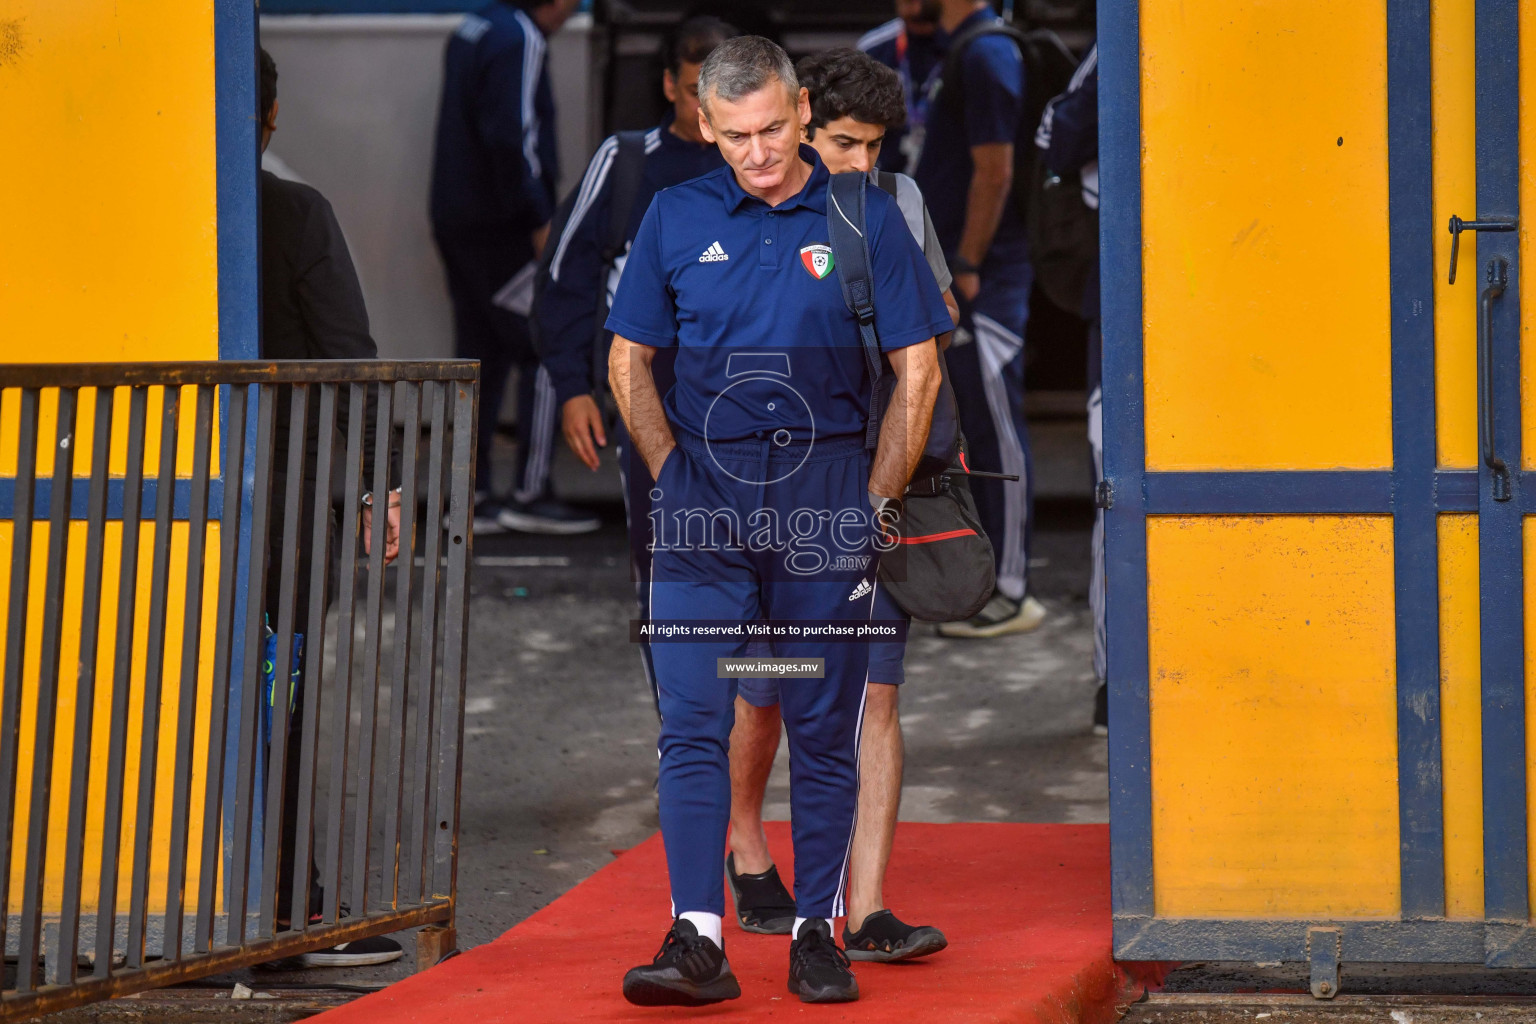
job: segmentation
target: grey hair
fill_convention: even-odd
[[[709,99],[714,95],[728,102],[734,102],[764,87],[773,79],[777,79],[793,95],[798,95],[800,87],[793,64],[784,50],[775,43],[761,36],[745,35],[725,40],[712,51],[701,66],[698,83],[699,101],[707,116]]]

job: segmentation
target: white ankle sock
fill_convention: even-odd
[[[679,915],[680,919],[692,923],[700,936],[710,939],[719,948],[723,949],[722,932],[722,920],[721,916],[706,912],[685,912]]]
[[[792,932],[793,938],[798,938],[801,926],[808,920],[818,920],[816,919],[808,919],[800,917],[796,917]],[[825,921],[828,927],[829,933],[835,936],[835,932],[832,919],[818,919]]]

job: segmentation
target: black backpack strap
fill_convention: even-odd
[[[603,264],[603,272],[598,283],[592,374],[594,386],[600,389],[607,380],[607,367],[610,343],[605,326],[608,312],[608,276],[615,264],[625,253],[628,240],[628,230],[644,176],[646,130],[618,132],[609,194],[608,219],[604,226],[600,253]]]
[[[881,401],[883,367],[875,324],[874,292],[866,222],[866,191],[868,176],[863,172],[847,172],[830,176],[828,188],[828,224],[833,260],[846,304],[857,320],[872,389],[865,446],[871,450],[877,446],[882,408]]]
[[[876,173],[876,182],[881,189],[887,193],[894,199],[899,199],[898,192],[898,176],[893,172],[879,169]]]

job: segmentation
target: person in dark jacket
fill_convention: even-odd
[[[942,72],[942,54],[935,40],[941,11],[939,0],[896,0],[896,17],[871,30],[858,40],[855,47],[896,72],[902,84],[907,114],[906,124],[890,130],[881,149],[878,167],[883,170],[911,174],[922,148],[933,80]]]
[[[939,0],[939,26],[935,37],[947,64],[961,40],[970,40],[954,58],[957,82],[945,82],[943,69],[931,84],[924,142],[913,175],[924,194],[952,274],[963,321],[947,357],[972,467],[1018,476],[1018,480],[972,479],[977,512],[996,553],[997,590],[980,612],[967,621],[939,625],[938,635],[956,638],[987,638],[1036,630],[1048,612],[1028,589],[1029,552],[1032,535],[1033,471],[1024,412],[1025,372],[1024,341],[1032,279],[1024,218],[1012,198],[1015,148],[1032,142],[1033,125],[1024,125],[1026,71],[1017,43],[1002,34],[973,35],[1000,21],[986,0]]]
[[[527,320],[534,264],[546,242],[559,178],[555,114],[547,65],[547,37],[557,32],[574,10],[577,0],[498,0],[466,16],[447,43],[430,194],[430,213],[434,236],[445,267],[454,316],[456,353],[482,363],[478,434],[475,529],[478,534],[512,529],[540,533],[573,534],[597,529],[598,518],[550,499],[548,485],[558,409],[548,374],[540,371]],[[517,453],[512,496],[506,502],[491,495],[492,448],[508,374],[518,368]]]
[[[1046,106],[1034,141],[1048,170],[1061,176],[1075,171],[1080,179],[1082,200],[1089,209],[1098,210],[1098,116],[1097,47],[1095,43],[1074,74],[1065,93],[1053,98]],[[1103,481],[1102,358],[1102,328],[1100,308],[1100,268],[1095,260],[1085,283],[1081,314],[1088,324],[1088,432],[1097,483]],[[1094,670],[1099,683],[1095,698],[1093,725],[1096,734],[1108,735],[1107,650],[1103,509],[1096,509],[1092,540],[1092,571],[1088,596],[1094,622]]]
[[[262,358],[275,360],[374,359],[378,356],[356,272],[343,234],[330,203],[315,188],[261,172]],[[271,516],[267,537],[268,562],[263,606],[269,623],[275,628],[283,602],[277,556],[287,541],[283,497],[288,488],[290,393],[282,388],[275,409]],[[288,728],[276,925],[280,931],[291,924],[293,874],[298,855],[297,813],[300,794],[298,767],[304,732],[315,725],[295,714]],[[312,404],[300,492],[299,562],[292,599],[296,633],[308,628],[311,598],[305,552],[319,494],[329,495],[329,481],[322,487],[316,476],[318,407]],[[344,943],[267,965],[277,967],[361,966],[389,962],[403,955],[396,941],[380,936]],[[263,49],[260,54],[261,146],[264,152],[277,125],[277,68],[271,56]],[[391,563],[398,555],[401,496],[397,488],[387,495],[384,560]],[[317,870],[310,856],[309,912],[318,912],[322,897]],[[365,549],[372,550],[372,505],[360,511]],[[291,707],[303,709],[302,682],[291,696]],[[371,432],[365,443],[371,459],[373,448]],[[329,604],[331,592],[318,598]],[[334,511],[327,526],[334,530]]]
[[[629,249],[655,193],[717,169],[723,164],[716,146],[704,140],[699,128],[697,80],[701,63],[720,42],[737,34],[732,26],[707,15],[684,22],[667,44],[662,85],[673,107],[658,125],[645,134],[643,163],[625,229],[624,251],[611,261],[604,256],[605,237],[612,223],[616,179],[628,172],[617,135],[598,147],[578,188],[568,221],[551,244],[555,246],[538,312],[541,353],[561,409],[564,437],[576,456],[593,471],[599,468],[597,450],[609,441],[600,404],[606,380],[594,378],[594,362],[606,368],[607,352],[597,353],[599,297],[605,314],[618,285]],[[648,617],[650,519],[646,518],[652,481],[644,462],[633,457],[633,448],[621,420],[614,420],[612,438],[619,458],[630,537],[633,574],[642,619]],[[642,663],[654,698],[656,690],[649,644],[641,642]]]

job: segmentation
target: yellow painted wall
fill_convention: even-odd
[[[1438,520],[1439,560],[1439,633],[1441,649],[1441,713],[1446,912],[1449,917],[1481,918],[1483,910],[1483,869],[1479,555],[1477,516],[1469,514],[1441,515]]]
[[[204,359],[218,356],[213,3],[207,0],[0,0],[0,103],[6,159],[0,160],[0,218],[5,238],[0,260],[0,361],[112,361],[126,359]]]
[[[1448,284],[1451,237],[1446,227],[1452,214],[1470,219],[1476,209],[1475,96],[1475,7],[1464,0],[1433,0],[1431,12],[1433,111],[1433,214],[1435,259],[1435,338],[1437,447],[1440,466],[1474,469],[1478,464],[1476,358],[1477,296],[1481,277],[1477,262],[1477,232],[1461,234],[1457,282]]]
[[[1381,468],[1391,465],[1391,428],[1385,0],[1188,0],[1141,4],[1146,445],[1149,470]]]
[[[213,4],[208,0],[0,0],[0,103],[6,159],[0,161],[0,362],[213,359],[219,357]],[[72,524],[56,754],[45,909],[56,909],[59,892],[81,622],[84,523]],[[104,789],[120,526],[112,525],[107,534],[85,882],[87,911],[94,907]],[[193,695],[179,693],[187,525],[173,527],[159,771],[169,781],[177,704]],[[29,738],[35,722],[36,680],[48,526],[35,528],[22,733]],[[217,574],[217,524],[209,530],[196,746],[205,750],[213,644],[211,610]],[[136,653],[131,699],[123,871],[131,862],[144,659]],[[171,789],[157,786],[151,908],[163,900]],[[0,476],[16,472],[18,391],[0,392]],[[76,476],[89,474],[94,396],[86,392],[71,446]],[[152,524],[142,534],[136,631],[142,645],[147,630]],[[53,469],[56,395],[44,392],[38,472],[46,477]],[[178,473],[191,474],[194,429],[192,392],[185,393],[180,419]],[[126,455],[127,391],[117,391],[111,472],[122,474]],[[156,392],[148,403],[146,474],[158,473],[160,399]],[[195,757],[192,842],[200,835],[203,757]],[[10,581],[11,525],[0,522],[0,581]],[[20,751],[23,780],[30,777],[34,753],[29,739]],[[13,904],[18,906],[22,850],[13,862]],[[29,806],[20,805],[16,836],[22,836]],[[0,608],[9,592],[0,585]]]
[[[1347,917],[1396,915],[1400,906],[1392,524],[1390,517],[1153,517],[1147,527],[1155,908],[1159,916]]]
[[[178,717],[184,698],[181,683],[182,624],[185,606],[187,523],[173,524],[167,608],[171,617],[167,624],[158,739],[149,907],[152,912],[164,907]],[[76,709],[75,666],[79,665],[80,617],[86,525],[78,521],[71,526],[70,561],[65,594],[65,612],[49,821],[50,852],[45,878],[45,909],[56,910],[61,898]],[[106,530],[90,768],[84,871],[84,907],[94,908],[100,875],[114,674],[122,526],[113,522]],[[148,647],[150,582],[155,528],[152,522],[141,525],[133,666],[129,687],[130,711],[124,772],[123,830],[118,847],[119,909],[127,909],[134,843],[138,787],[140,782],[145,664],[156,653]],[[201,841],[207,758],[208,722],[213,647],[215,640],[214,604],[218,572],[215,558],[205,561],[197,699],[188,822],[191,850]],[[34,531],[28,622],[28,658],[24,674],[19,775],[22,793],[31,792],[34,768],[38,683],[38,653],[42,634],[48,523],[39,523]],[[8,583],[12,562],[13,524],[0,520],[0,578]],[[21,910],[24,845],[13,856],[10,893],[12,913]],[[18,807],[14,835],[19,843],[30,829],[28,797]],[[195,893],[199,875],[195,851],[189,867],[188,892]],[[0,587],[0,622],[9,607],[9,586]],[[216,552],[219,533],[217,523],[209,525],[207,542]]]

